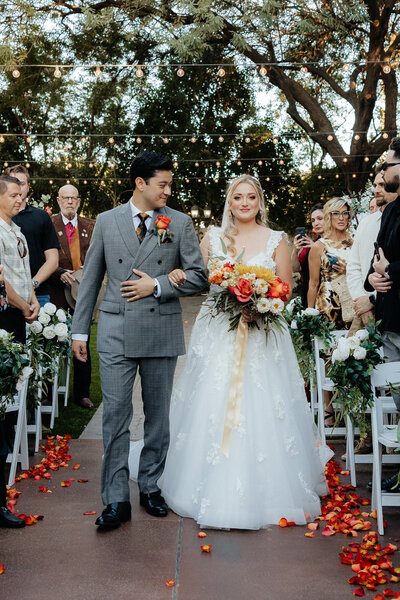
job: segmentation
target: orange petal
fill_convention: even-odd
[[[85,483],[89,481],[88,479],[78,479],[77,482],[80,483]]]
[[[377,519],[377,513],[376,509],[372,511],[369,515],[369,517],[376,519]]]
[[[360,587],[353,591],[353,595],[357,596],[362,597],[365,595],[364,589]]]
[[[62,481],[61,483],[61,487],[67,487],[71,486],[71,480],[65,480],[67,481]]]
[[[204,538],[208,535],[204,532],[202,531],[198,533],[197,536],[197,537],[202,538]]]
[[[374,598],[374,600],[385,600],[383,595],[381,594],[377,594]]]
[[[306,526],[312,531],[314,531],[318,529],[319,527],[319,523],[310,523]]]
[[[88,512],[84,512],[83,515],[95,515],[96,513],[96,511],[86,511]]]
[[[73,467],[74,470],[78,470],[80,468],[80,464],[75,464]]]
[[[287,527],[288,523],[287,519],[285,518],[281,518],[279,521],[279,526],[282,527]]]
[[[341,475],[348,476],[350,474],[349,470],[342,470],[341,473]]]
[[[30,515],[25,517],[25,524],[29,526],[32,525],[36,524],[37,520],[33,515]]]
[[[304,534],[305,537],[314,538],[314,532],[312,531],[310,532],[308,532]]]
[[[212,544],[208,545],[205,545],[201,546],[201,549],[203,552],[210,553],[210,552],[212,548]]]
[[[175,582],[174,579],[170,579],[166,581],[165,584],[168,587],[173,587],[175,586]]]
[[[4,573],[5,569],[5,568],[4,564],[0,564],[0,575]]]
[[[389,588],[387,588],[383,591],[383,595],[386,597],[394,597],[395,595],[393,591]]]

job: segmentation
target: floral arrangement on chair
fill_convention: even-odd
[[[383,362],[383,358],[379,351],[382,345],[382,339],[376,325],[371,322],[369,326],[356,332],[354,336],[339,338],[336,345],[332,350],[330,363],[327,370],[327,375],[334,382],[335,387],[332,399],[339,407],[337,422],[346,414],[350,417],[354,425],[359,427],[361,438],[366,436],[368,429],[368,422],[365,411],[373,405],[373,396],[370,384],[370,376],[375,366]]]
[[[0,402],[0,419],[4,413],[8,404],[14,402],[14,397],[22,387],[24,380],[30,376],[33,370],[29,365],[29,359],[26,347],[22,344],[14,342],[13,335],[0,328],[0,379],[1,383]]]
[[[287,305],[284,314],[284,316],[288,324],[301,372],[306,384],[310,383],[310,376],[314,371],[313,337],[317,337],[322,340],[325,346],[328,347],[332,339],[332,332],[335,326],[326,316],[314,308],[303,308],[300,296],[296,296]]]

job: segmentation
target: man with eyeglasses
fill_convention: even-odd
[[[79,215],[80,197],[78,189],[72,185],[64,185],[59,189],[57,201],[61,212],[51,217],[60,244],[58,269],[51,278],[50,299],[57,307],[72,311],[66,297],[66,289],[69,298],[72,297],[68,293],[75,279],[73,274],[83,266],[90,243],[95,223],[93,219],[85,218]],[[74,400],[83,408],[93,410],[94,406],[90,399],[91,366],[90,355],[88,350],[88,359],[85,363],[74,358]]]
[[[400,219],[400,136],[392,139],[385,161],[382,165],[383,178],[385,183],[385,191],[397,195],[396,199],[386,208],[381,220],[381,226],[378,234],[377,241],[379,248],[379,257],[374,255],[368,277],[365,283],[365,288],[371,290],[375,289],[377,293],[376,302],[376,318],[381,321],[380,326],[383,342],[383,349],[387,362],[400,361],[400,355]],[[400,492],[400,486],[398,482],[398,472],[382,482],[382,491]],[[392,394],[397,408],[400,411],[400,394]]]
[[[15,165],[5,170],[5,174],[17,178],[21,185],[21,207],[19,213],[13,217],[13,221],[20,227],[28,243],[30,266],[32,278],[32,283],[35,288],[37,298],[41,306],[50,301],[49,290],[49,278],[53,272],[57,269],[58,263],[58,252],[59,244],[56,236],[49,216],[45,211],[30,205],[27,201],[30,188],[30,176],[28,170],[22,165]]]

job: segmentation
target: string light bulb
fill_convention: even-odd
[[[26,168],[30,168],[30,163],[28,162],[25,163]]]
[[[339,174],[336,174],[335,177],[337,180],[339,178]]]
[[[88,184],[87,183],[87,180],[86,179],[83,181],[84,185]]]
[[[352,178],[356,178],[357,177],[356,173],[353,173],[352,176]]]
[[[122,183],[122,182],[120,179],[117,181],[118,185],[121,185]]]
[[[343,70],[345,71],[349,71],[350,69],[350,65],[347,63],[346,62],[343,66]]]
[[[267,70],[265,66],[261,66],[259,70],[259,74],[262,76],[266,76],[267,74]]]
[[[0,143],[4,143],[5,141],[5,139],[3,135],[1,135],[0,138]]]
[[[137,143],[140,144],[142,143],[142,140],[139,136],[136,140]]]
[[[51,185],[53,184],[53,180],[51,178],[49,181],[50,186]]]
[[[386,74],[390,73],[391,69],[391,68],[390,64],[386,63],[382,68],[383,72]]]
[[[199,162],[196,161],[195,163],[195,167],[199,167]]]
[[[26,137],[26,141],[29,145],[30,144],[32,140],[30,136],[28,136]]]
[[[250,137],[246,136],[248,137],[245,137],[245,141],[246,143],[250,143],[251,141]]]
[[[197,140],[195,136],[192,136],[190,141],[193,143],[195,143]]]
[[[9,163],[7,161],[5,162],[4,163],[4,167],[7,168]]]
[[[345,157],[343,160],[343,163],[347,163],[348,161],[349,160]]]
[[[163,139],[163,143],[166,144],[170,143],[169,142],[169,138],[168,137],[164,137]]]
[[[220,67],[217,72],[218,76],[221,78],[223,78],[226,74],[226,72],[224,68]]]
[[[224,140],[223,136],[219,136],[218,140],[219,142],[223,142]]]
[[[390,135],[386,132],[384,132],[382,136],[384,139],[387,139],[389,136]]]
[[[16,67],[12,72],[12,76],[15,78],[19,78],[20,76],[20,72]]]
[[[303,65],[300,69],[301,72],[303,73],[307,73],[308,71],[308,70],[307,66]]]
[[[266,181],[269,182],[270,181],[270,177],[266,177]]]
[[[319,175],[316,177],[320,180],[323,178],[321,177],[323,176]]]
[[[216,183],[220,182],[219,181],[219,178],[215,178],[214,181]]]
[[[218,168],[221,164],[220,161],[216,161],[216,165]]]
[[[91,161],[89,164],[89,168],[93,168],[93,164]]]
[[[95,76],[99,79],[102,75],[101,67],[100,66],[96,66],[95,72]]]
[[[81,138],[81,142],[84,143],[86,142],[86,138],[84,136]]]
[[[258,163],[259,166],[262,166],[263,163],[262,160],[259,160]]]
[[[199,178],[196,180],[200,183],[202,180],[203,179]]]
[[[176,161],[174,162],[173,163],[173,167],[176,168],[178,167],[178,162]]]
[[[330,141],[334,140],[333,139],[333,134],[332,136],[331,134],[327,136],[327,140]]]
[[[242,164],[242,163],[239,159],[237,162],[238,167],[239,166],[243,165]]]
[[[144,73],[141,67],[142,66],[138,66],[135,73],[138,78],[142,78],[144,75]]]
[[[177,73],[176,71],[178,77],[183,77],[185,74],[185,72],[183,68],[181,67],[179,67],[177,71]]]
[[[284,160],[282,159],[280,159],[279,163],[280,165],[284,165]]]
[[[369,157],[365,157],[364,160],[365,162],[369,162]]]
[[[66,181],[67,184],[70,184],[70,180],[68,178]]]
[[[53,74],[55,78],[60,78],[62,75],[61,71],[59,66],[57,65],[55,69]]]
[[[273,138],[273,140],[272,140],[275,145],[278,144],[279,140],[277,138]]]
[[[355,140],[359,140],[360,139],[360,135],[358,134],[357,133],[354,137]]]
[[[114,144],[115,141],[113,137],[110,137],[108,140],[108,141],[110,144]]]

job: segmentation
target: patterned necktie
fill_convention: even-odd
[[[145,213],[141,213],[137,215],[140,219],[140,223],[136,230],[136,233],[140,244],[141,244],[146,234],[147,230],[147,228],[145,222],[148,217],[149,219],[149,215]]]
[[[74,226],[71,222],[68,222],[65,226],[67,236],[68,244],[71,245],[72,240],[74,236],[76,228]]]

